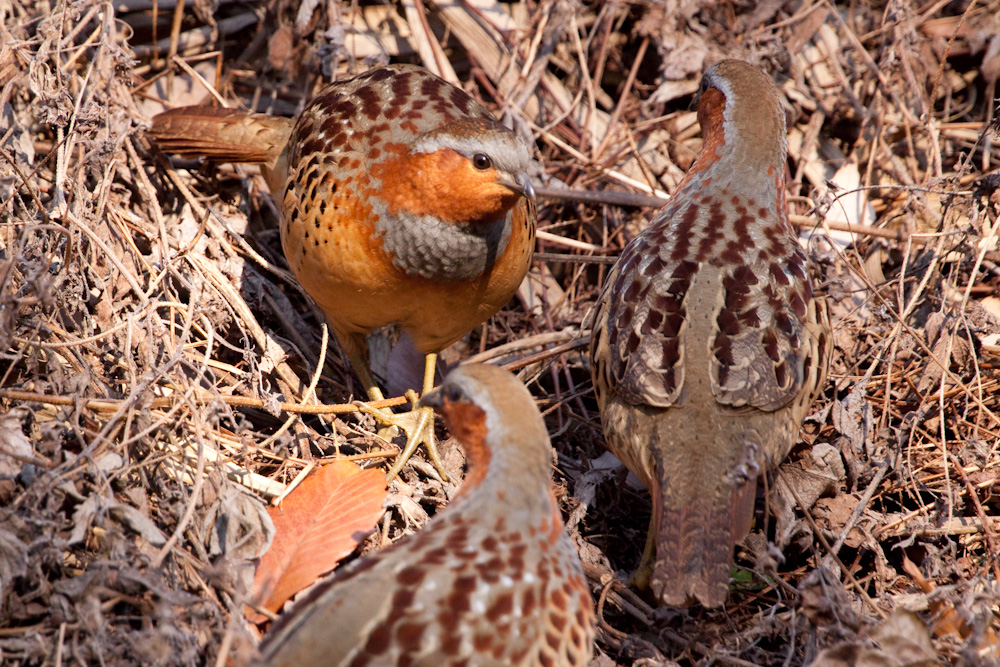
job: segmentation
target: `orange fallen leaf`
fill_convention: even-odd
[[[935,619],[933,623],[932,631],[935,637],[951,634],[964,640],[968,638],[974,630],[973,626],[967,621],[961,617],[950,601],[937,599],[930,601],[930,609]],[[929,595],[936,589],[935,583],[924,578],[917,565],[904,555],[903,570],[917,585],[923,592]],[[1000,636],[993,627],[986,627],[983,640],[979,648],[983,651],[983,655],[990,655],[995,658],[1000,656]]]
[[[275,528],[275,536],[271,547],[262,557],[254,578],[254,598],[264,608],[276,613],[286,600],[335,567],[338,562],[352,552],[360,541],[374,529],[383,511],[382,505],[387,494],[384,473],[377,469],[363,469],[348,461],[335,460],[309,476],[285,498],[281,505],[268,510]],[[248,609],[247,616],[255,623],[264,619]]]

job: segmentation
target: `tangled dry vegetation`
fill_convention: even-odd
[[[338,414],[307,414],[311,404],[347,404],[360,390],[334,345],[321,363],[320,317],[284,272],[274,209],[253,171],[166,160],[142,133],[162,99],[175,106],[220,97],[233,104],[291,115],[321,81],[386,60],[423,63],[462,85],[510,122],[537,150],[539,184],[587,193],[576,200],[548,193],[541,201],[539,254],[519,299],[447,355],[516,364],[545,411],[557,451],[561,498],[600,605],[599,664],[862,665],[997,663],[1000,518],[1000,262],[993,98],[1000,69],[1000,3],[942,2],[608,2],[453,3],[413,0],[384,4],[266,0],[181,3],[171,0],[12,0],[0,6],[0,662],[12,665],[222,664],[245,659],[254,645],[240,619],[254,560],[269,535],[263,508],[324,458],[347,455],[373,466],[385,463],[370,423],[347,405]],[[737,558],[736,580],[725,612],[655,610],[617,582],[638,560],[649,511],[648,497],[604,451],[585,358],[584,319],[612,259],[655,210],[614,203],[616,191],[664,196],[676,186],[701,141],[690,104],[704,66],[722,56],[757,61],[781,83],[789,127],[790,202],[834,316],[836,351],[830,377],[795,451],[773,480],[767,507]],[[456,490],[417,460],[393,488],[383,521],[365,550],[415,530]],[[460,478],[461,456],[453,447],[446,460]]]

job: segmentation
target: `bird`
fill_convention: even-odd
[[[259,165],[280,211],[280,233],[283,252],[296,279],[322,311],[372,402],[384,398],[370,367],[367,334],[389,326],[400,328],[425,359],[422,394],[434,387],[437,354],[492,316],[511,299],[527,272],[533,255],[536,223],[530,152],[523,141],[464,91],[416,65],[400,64],[378,67],[321,88],[295,119],[208,106],[180,107],[154,116],[149,133],[162,149],[181,156]],[[369,411],[384,423],[401,427],[408,435],[407,444],[388,474],[392,479],[422,441],[440,474],[447,479],[434,442],[433,412],[428,408],[416,408],[405,414]]]
[[[774,83],[760,68],[739,60],[722,60],[704,72],[696,112],[703,136],[703,147],[667,204],[623,250],[604,283],[594,311],[589,352],[591,371],[607,447],[650,489],[653,509],[643,556],[631,582],[651,591],[658,603],[674,607],[719,607],[726,603],[734,545],[745,537],[752,525],[757,477],[780,463],[794,445],[803,419],[823,384],[831,350],[831,336],[824,298],[813,294],[805,256],[789,223],[785,191],[786,121]]]
[[[421,398],[421,403],[437,410],[466,453],[467,472],[456,497],[419,531],[345,567],[307,593],[277,620],[262,640],[255,665],[277,667],[402,665],[563,667],[588,665],[592,655],[595,630],[594,602],[573,543],[566,532],[553,491],[551,474],[552,452],[546,427],[530,393],[514,375],[495,366],[470,364],[453,369],[438,388]]]

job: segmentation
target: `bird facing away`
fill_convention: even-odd
[[[512,297],[527,271],[533,253],[536,217],[528,171],[531,156],[522,142],[465,92],[414,65],[380,67],[321,89],[295,120],[214,107],[183,107],[154,116],[150,133],[162,149],[187,157],[205,157],[217,161],[259,164],[280,209],[282,249],[294,275],[323,312],[372,401],[383,397],[370,370],[366,335],[379,328],[398,324],[425,358],[424,393],[432,387],[437,353],[495,314]],[[428,407],[405,415],[376,414],[384,422],[397,424],[408,432],[407,446],[390,473],[393,477],[420,442],[425,442],[433,460],[443,474],[433,440],[433,413]]]
[[[591,658],[595,626],[593,602],[574,546],[567,534],[553,493],[550,470],[552,453],[545,425],[527,389],[511,374],[494,366],[468,365],[452,371],[440,387],[424,397],[422,403],[436,408],[467,454],[467,471],[463,486],[450,504],[419,531],[353,564],[316,587],[278,620],[261,645],[258,664],[276,667],[408,665],[451,666],[585,666]]]
[[[669,202],[622,253],[604,285],[595,314],[590,351],[592,372],[608,448],[651,490],[653,512],[644,557],[634,580],[667,605],[716,607],[725,604],[734,545],[747,534],[752,523],[756,481],[764,467],[776,467],[794,445],[801,423],[824,378],[830,351],[829,327],[823,300],[813,296],[804,256],[788,220],[785,192],[786,128],[775,85],[760,69],[744,62],[726,59],[705,71],[697,112],[704,139],[701,151]]]

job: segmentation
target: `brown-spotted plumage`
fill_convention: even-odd
[[[697,114],[705,141],[699,155],[669,203],[625,249],[606,281],[595,316],[590,350],[594,382],[608,446],[652,491],[653,512],[646,552],[637,577],[665,604],[719,606],[726,601],[733,546],[750,531],[758,473],[781,462],[795,442],[801,423],[824,378],[831,344],[823,301],[813,296],[803,253],[788,220],[784,186],[786,135],[784,117],[773,83],[759,69],[742,61],[720,61],[705,73]]]
[[[588,664],[591,657],[595,623],[593,601],[572,542],[565,532],[551,486],[551,450],[545,425],[528,391],[513,375],[495,367],[471,365],[456,369],[423,401],[436,407],[467,454],[468,470],[459,495],[420,531],[354,564],[318,586],[276,623],[262,644],[258,664],[275,667],[408,665],[564,667]]]
[[[315,96],[296,120],[198,106],[176,109],[154,117],[150,133],[164,149],[183,155],[259,164],[281,209],[282,248],[294,274],[324,313],[373,400],[382,397],[368,367],[367,334],[384,326],[399,325],[412,339],[417,350],[428,357],[424,391],[433,383],[434,355],[492,316],[512,297],[528,269],[534,246],[535,211],[527,172],[531,156],[520,140],[466,93],[417,66],[398,65],[378,68],[328,86]],[[409,424],[410,439],[392,474],[396,472],[422,438],[433,451],[433,426],[426,410]]]

